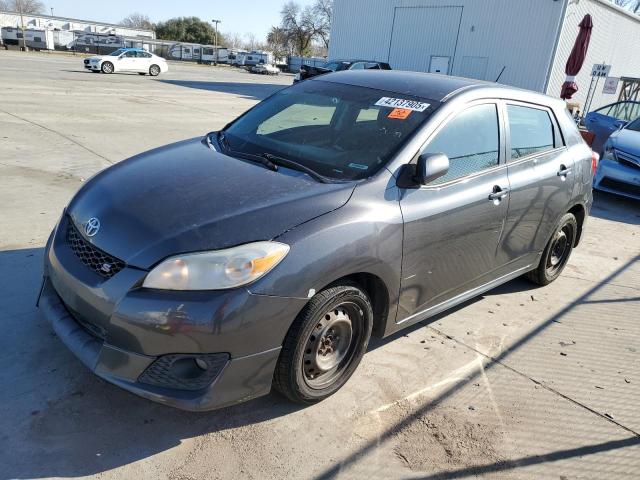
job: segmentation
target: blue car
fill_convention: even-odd
[[[604,154],[598,167],[594,182],[594,188],[640,200],[640,118],[638,118],[610,136],[604,147]]]
[[[584,125],[588,130],[596,135],[595,139],[592,145],[593,151],[597,152],[602,156],[604,152],[603,148],[610,135],[618,130],[627,123],[634,120],[640,116],[640,102],[630,101],[621,101],[603,107],[586,115],[584,121]]]

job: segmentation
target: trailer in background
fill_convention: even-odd
[[[252,51],[245,53],[239,53],[236,57],[236,61],[234,64],[241,67],[251,67],[260,64],[269,64],[273,63],[273,56],[270,52],[260,51]]]
[[[36,50],[54,50],[54,37],[53,30],[47,29],[25,29],[24,34],[25,43],[26,47]]]
[[[2,43],[6,46],[13,45],[19,45],[19,39],[22,39],[22,34],[18,28],[14,27],[9,27],[5,26],[0,29],[0,34],[2,39]]]
[[[74,32],[65,30],[53,30],[54,44],[54,48],[57,50],[72,50],[76,36]]]
[[[76,38],[71,48],[77,52],[82,53],[89,53],[101,55],[105,55],[125,46],[125,40],[123,36],[109,34],[87,33],[76,33]]]
[[[201,56],[200,61],[207,64],[220,63],[228,63],[229,59],[229,49],[222,47],[217,47],[210,45],[203,45],[201,51]]]

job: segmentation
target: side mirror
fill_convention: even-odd
[[[420,185],[425,185],[434,180],[443,176],[448,172],[450,165],[448,156],[442,153],[432,154],[423,153],[418,157],[414,181]]]

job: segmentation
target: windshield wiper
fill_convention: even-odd
[[[269,169],[273,171],[278,171],[278,166],[274,163],[268,159],[260,155],[256,155],[237,151],[231,149],[228,142],[226,136],[222,130],[218,134],[218,142],[224,152],[231,156],[235,156],[244,159],[254,162],[259,163]]]
[[[276,165],[280,165],[285,167],[303,172],[307,174],[317,181],[323,183],[331,183],[331,180],[312,169],[304,165],[289,159],[268,153],[263,153],[262,158],[266,159]]]

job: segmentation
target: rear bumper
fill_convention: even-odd
[[[640,200],[640,168],[630,167],[611,160],[602,160],[599,165],[594,181],[594,188],[598,190],[607,192],[635,199]]]
[[[205,388],[194,391],[159,387],[140,382],[138,378],[160,357],[144,355],[121,349],[92,335],[76,321],[57,294],[49,279],[45,278],[42,294],[39,304],[40,310],[51,324],[58,337],[81,362],[94,373],[105,380],[139,396],[170,406],[189,411],[203,411],[224,407],[264,395],[270,392],[273,373],[280,351],[280,347],[259,353],[226,361],[221,367],[212,382]]]

